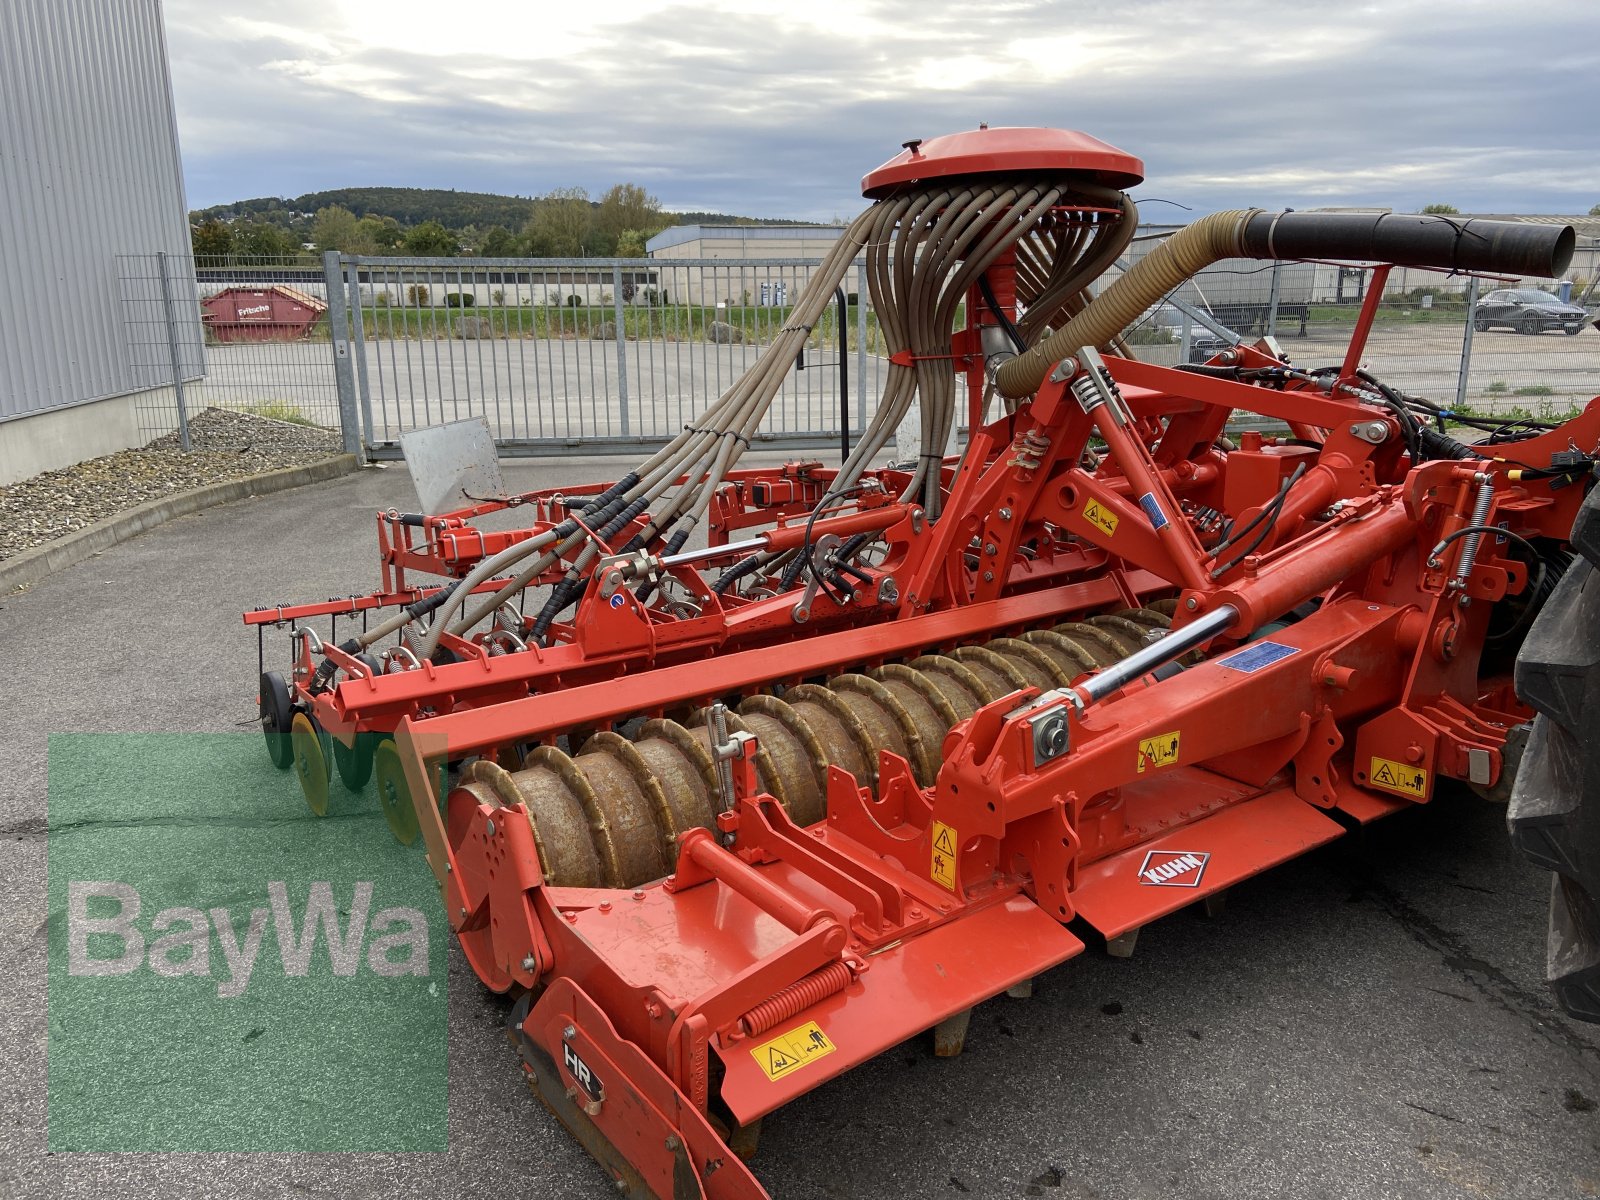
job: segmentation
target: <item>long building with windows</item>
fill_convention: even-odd
[[[659,265],[658,286],[664,289],[669,302],[708,306],[783,307],[792,304],[811,275],[811,267],[829,252],[845,229],[840,226],[796,225],[688,225],[670,227],[648,241],[646,254]],[[781,267],[755,266],[763,260],[785,260]],[[846,274],[846,291],[856,291],[855,276]],[[684,269],[672,270],[671,263],[684,262]]]

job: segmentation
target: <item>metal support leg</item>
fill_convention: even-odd
[[[183,385],[183,375],[177,337],[177,327],[172,297],[167,252],[159,252],[157,256],[172,375],[172,383],[175,394],[181,449],[186,452],[191,449],[191,444]]]
[[[360,455],[362,451],[359,409],[350,338],[349,310],[340,255],[336,250],[324,253],[324,277],[328,307],[330,338],[333,350],[342,437],[343,453]]]
[[[971,1016],[971,1008],[952,1015],[934,1026],[934,1052],[937,1057],[955,1057],[961,1055]]]
[[[1124,933],[1114,938],[1108,938],[1106,942],[1106,951],[1109,956],[1115,958],[1127,959],[1133,956],[1140,930],[1136,928]]]
[[[1464,326],[1461,356],[1455,398],[1455,406],[1458,410],[1466,406],[1475,328],[1474,317],[1479,291],[1479,281],[1477,276],[1470,276],[1468,282],[1466,296],[1466,316]]]
[[[753,1158],[757,1150],[763,1121],[758,1118],[749,1124],[737,1126],[731,1131],[727,1139],[728,1147],[741,1159],[747,1161]]]

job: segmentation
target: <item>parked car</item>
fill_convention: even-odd
[[[1590,317],[1584,308],[1562,301],[1556,295],[1542,290],[1521,288],[1495,290],[1479,301],[1474,310],[1474,328],[1482,333],[1496,326],[1508,327],[1519,333],[1534,334],[1558,328],[1570,336],[1579,333]]]
[[[1189,363],[1204,363],[1217,354],[1230,347],[1232,343],[1200,327],[1191,335]]]
[[[1146,310],[1139,320],[1129,327],[1128,334],[1138,344],[1170,344],[1180,342],[1184,313],[1174,305],[1164,302]],[[1231,342],[1214,334],[1199,322],[1191,322],[1189,363],[1203,363],[1217,353],[1229,347]]]

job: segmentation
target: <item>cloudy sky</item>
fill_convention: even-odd
[[[897,152],[900,142],[978,125],[1047,125],[1085,130],[1143,158],[1148,182],[1134,192],[1148,220],[1181,215],[1157,197],[1204,211],[1237,205],[1270,207],[1373,203],[1408,209],[1441,200],[1469,212],[1585,212],[1600,200],[1600,126],[1593,101],[1600,74],[1600,5],[1597,0],[1266,3],[1261,0],[1128,0],[1090,4],[1029,0],[749,0],[553,2],[549,0],[274,0],[273,4],[164,0],[190,206],[343,186],[400,185],[533,194],[577,184],[596,194],[615,181],[640,182],[670,207],[825,220],[859,211],[859,176]]]

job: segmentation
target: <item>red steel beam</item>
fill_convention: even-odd
[[[631,714],[660,709],[734,691],[798,673],[821,674],[867,660],[893,657],[915,648],[957,641],[999,628],[1040,623],[1067,612],[1124,600],[1117,579],[1109,574],[1095,579],[1041,591],[814,637],[657,669],[621,680],[606,680],[412,723],[418,732],[442,741],[452,756]],[[1171,584],[1141,571],[1130,582],[1136,592],[1145,593]]]

